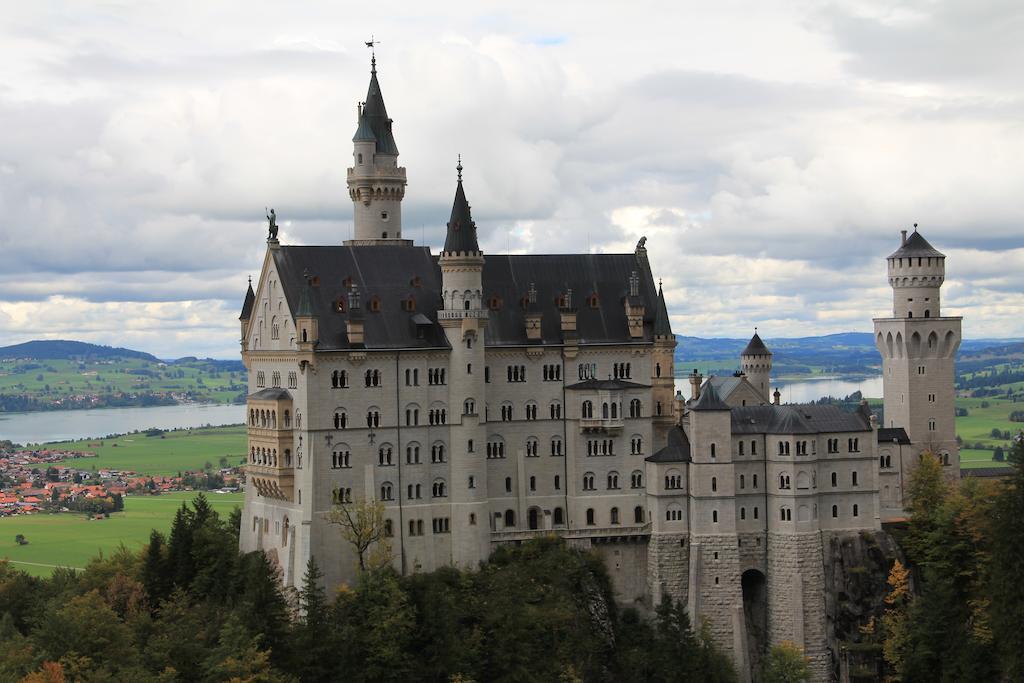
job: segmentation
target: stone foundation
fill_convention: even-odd
[[[771,646],[787,640],[794,642],[810,660],[813,681],[829,681],[833,670],[832,657],[827,641],[822,540],[820,531],[808,533],[784,534],[769,533],[768,537],[767,570],[768,592],[768,631]]]
[[[689,552],[688,536],[684,534],[652,534],[647,547],[648,554],[647,563],[647,591],[653,608],[657,606],[665,595],[685,604],[688,598]]]

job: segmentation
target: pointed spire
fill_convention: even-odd
[[[656,337],[672,337],[673,333],[671,327],[663,292],[661,281],[659,279],[658,297],[658,301],[654,329],[654,333]]]
[[[239,320],[249,320],[251,316],[251,312],[254,306],[255,296],[252,284],[252,280],[250,275],[249,280],[248,289],[244,301],[243,306]]]
[[[721,399],[710,377],[701,391],[699,398],[689,408],[694,411],[728,411],[732,409]]]
[[[457,187],[450,219],[447,225],[447,234],[444,248],[444,252],[480,252],[476,231],[476,227],[471,215],[470,206],[466,198],[462,180],[462,171],[461,156],[460,154],[457,166]]]
[[[392,121],[388,116],[377,77],[376,65],[374,56],[371,63],[371,77],[366,98],[361,111],[359,128],[356,133],[358,137],[363,126],[364,117],[376,141],[376,153],[381,154],[399,155],[399,154],[392,132]]]

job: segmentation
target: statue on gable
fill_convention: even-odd
[[[267,214],[269,232],[268,241],[276,241],[278,234],[278,226],[276,220],[276,215],[275,211],[272,207]]]

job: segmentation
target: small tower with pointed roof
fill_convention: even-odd
[[[770,376],[772,368],[772,354],[763,342],[755,329],[754,335],[741,353],[741,369],[751,385],[756,389],[765,403],[769,403]]]
[[[241,338],[242,350],[246,351],[246,339],[250,319],[255,300],[255,294],[252,285],[252,281],[250,276],[248,284],[248,289],[244,299],[242,310],[239,318],[241,325]]]
[[[397,165],[399,153],[392,130],[392,120],[387,114],[377,77],[375,55],[371,61],[371,76],[366,100],[358,105],[357,129],[353,137],[353,166],[347,170],[347,183],[354,210],[354,239],[345,243],[360,245],[389,244],[411,244],[411,240],[402,240],[401,204],[407,182],[405,168]]]
[[[654,325],[654,347],[652,353],[653,362],[651,379],[654,402],[654,436],[657,443],[664,443],[669,429],[676,423],[674,404],[674,355],[677,342],[671,328],[662,286],[659,282]]]
[[[437,313],[450,347],[448,392],[449,406],[462,408],[462,419],[451,426],[450,489],[453,565],[473,568],[490,553],[489,515],[486,485],[475,485],[486,481],[487,471],[486,460],[481,456],[487,441],[485,409],[487,399],[485,380],[485,330],[489,315],[482,302],[482,280],[484,257],[479,247],[475,225],[463,185],[461,156],[457,165],[457,185],[444,246],[439,258],[442,280],[442,306]]]

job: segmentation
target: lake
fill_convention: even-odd
[[[881,375],[862,378],[830,377],[811,379],[789,380],[772,380],[772,392],[776,387],[781,391],[781,403],[808,403],[827,396],[842,398],[859,390],[865,398],[881,398],[883,382]],[[688,398],[692,395],[688,378],[682,377],[675,380],[676,391],[682,391],[684,396]]]
[[[0,413],[0,438],[23,444],[100,437],[115,433],[124,433],[151,428],[169,429],[243,423],[245,419],[245,407],[238,405],[226,405],[190,404],[186,405],[15,413]],[[781,390],[783,403],[807,403],[825,396],[843,397],[860,390],[865,397],[878,398],[882,396],[882,376],[864,378],[845,378],[841,377],[772,382]],[[682,391],[684,396],[690,397],[689,379],[682,377],[675,380],[676,389]]]
[[[188,404],[182,405],[33,412],[23,413],[0,413],[0,439],[7,439],[20,444],[39,443],[106,436],[113,433],[124,433],[151,428],[166,429],[196,427],[208,425],[240,424],[245,421],[245,407],[241,405],[207,404]]]

